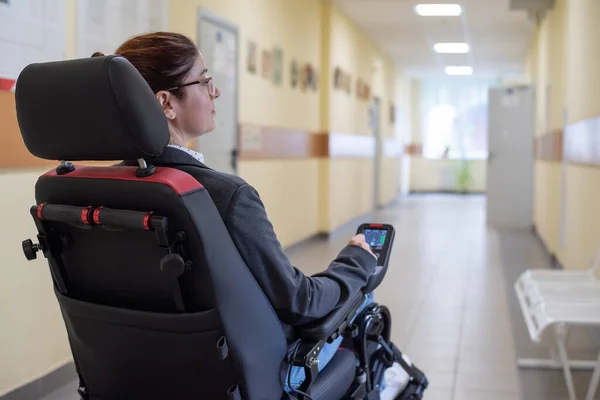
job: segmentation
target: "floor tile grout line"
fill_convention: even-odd
[[[462,346],[464,331],[464,327],[466,318],[467,300],[467,292],[466,289],[463,293],[461,313],[459,328],[459,335],[456,352],[454,367],[454,376],[452,388],[451,400],[459,400],[455,399],[455,395],[457,388],[457,381],[459,364],[460,356],[460,350]],[[469,286],[468,284],[471,279],[467,279],[467,291]]]

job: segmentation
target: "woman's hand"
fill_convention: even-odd
[[[364,234],[359,234],[355,236],[350,240],[349,245],[352,245],[361,247],[368,252],[375,258],[376,258],[375,254],[372,251],[369,245],[366,241]]]

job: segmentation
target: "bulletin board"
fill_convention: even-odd
[[[79,0],[77,10],[77,58],[89,57],[95,52],[101,52],[105,54],[112,54],[125,41],[132,36],[153,31],[166,30],[168,23],[168,0]]]
[[[66,29],[66,0],[40,0],[14,1],[0,2],[0,78],[15,80],[26,65],[35,62],[61,60],[65,59],[67,42]],[[4,87],[4,91],[12,89]]]
[[[63,60],[66,55],[67,38],[66,33],[66,0],[11,0],[0,2],[0,168],[15,168],[48,165],[56,162],[41,160],[31,155],[25,147],[17,124],[14,92],[16,80],[25,66],[35,62]]]

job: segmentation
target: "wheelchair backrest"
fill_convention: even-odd
[[[25,68],[18,80],[16,89],[17,113],[24,141],[31,153],[42,158],[62,161],[61,165],[40,177],[35,188],[36,204],[29,209],[39,232],[39,246],[25,245],[26,254],[33,258],[38,248],[48,260],[59,305],[62,312],[85,399],[148,398],[189,399],[193,398],[226,399],[242,396],[249,399],[276,399],[282,395],[281,369],[286,353],[286,341],[280,324],[271,306],[240,256],[208,192],[190,175],[178,169],[146,165],[144,158],[159,155],[167,144],[169,135],[166,119],[150,88],[131,64],[122,57],[109,56],[80,60],[35,64]],[[72,161],[139,160],[139,167],[115,166],[105,167],[75,166]]]

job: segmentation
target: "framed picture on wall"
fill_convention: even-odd
[[[306,90],[307,82],[307,78],[306,69],[304,65],[301,65],[299,69],[299,77],[298,86],[301,91],[305,91]]]
[[[369,101],[370,99],[370,87],[364,80],[360,79],[359,78],[357,85],[358,85],[356,89],[357,91],[357,97],[361,100],[365,101]]]
[[[257,46],[255,42],[250,41],[248,44],[247,66],[247,69],[249,73],[254,74],[257,72]]]
[[[271,52],[267,50],[263,50],[262,55],[262,71],[261,75],[265,78],[270,80],[272,76],[272,56]]]
[[[342,89],[343,85],[343,74],[340,68],[338,67],[336,67],[334,71],[334,81],[333,79],[335,89]]]
[[[392,102],[390,105],[390,124],[394,124],[396,120],[396,108],[394,103]]]
[[[314,70],[311,64],[307,63],[305,67],[306,69],[306,87],[310,89],[313,88],[314,84]]]
[[[283,78],[283,49],[278,47],[274,47],[272,55],[273,59],[273,81],[277,86],[281,85]]]
[[[290,66],[290,73],[291,87],[295,89],[298,85],[299,81],[299,72],[298,63],[296,60],[292,60]]]

